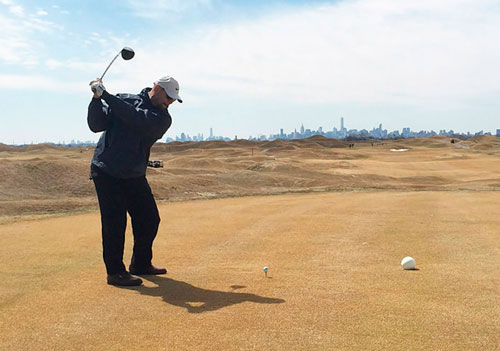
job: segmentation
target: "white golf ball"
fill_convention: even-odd
[[[266,265],[263,269],[264,272],[268,272],[268,270],[269,270],[267,266]]]
[[[404,257],[401,262],[401,266],[406,270],[411,270],[415,269],[416,263],[414,258],[407,256],[408,257]]]

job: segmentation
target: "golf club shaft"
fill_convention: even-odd
[[[121,53],[121,50],[113,59],[107,67],[104,72],[100,78],[102,80],[104,76],[112,64]]]

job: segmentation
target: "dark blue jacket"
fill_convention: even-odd
[[[167,110],[155,107],[151,103],[148,93],[152,88],[145,88],[138,94],[119,94],[115,96],[105,91],[100,98],[93,98],[89,105],[87,121],[90,129],[94,132],[104,132],[98,141],[91,164],[91,176],[96,176],[96,169],[114,177],[123,179],[139,177],[145,175],[151,147],[159,139],[163,136],[173,122]],[[101,99],[105,100],[104,104]]]

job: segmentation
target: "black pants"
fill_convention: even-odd
[[[100,171],[92,175],[98,198],[101,215],[102,233],[103,257],[108,274],[115,274],[124,271],[123,257],[127,219],[127,211],[131,217],[134,239],[133,254],[131,264],[138,269],[148,268],[151,264],[152,256],[152,245],[157,233],[160,219],[157,207],[149,185],[145,177],[126,179],[114,178]]]

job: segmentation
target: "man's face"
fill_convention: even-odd
[[[166,109],[169,105],[175,101],[176,100],[171,98],[166,94],[165,90],[158,85],[155,85],[151,91],[150,92],[150,99],[153,106],[160,108]]]

